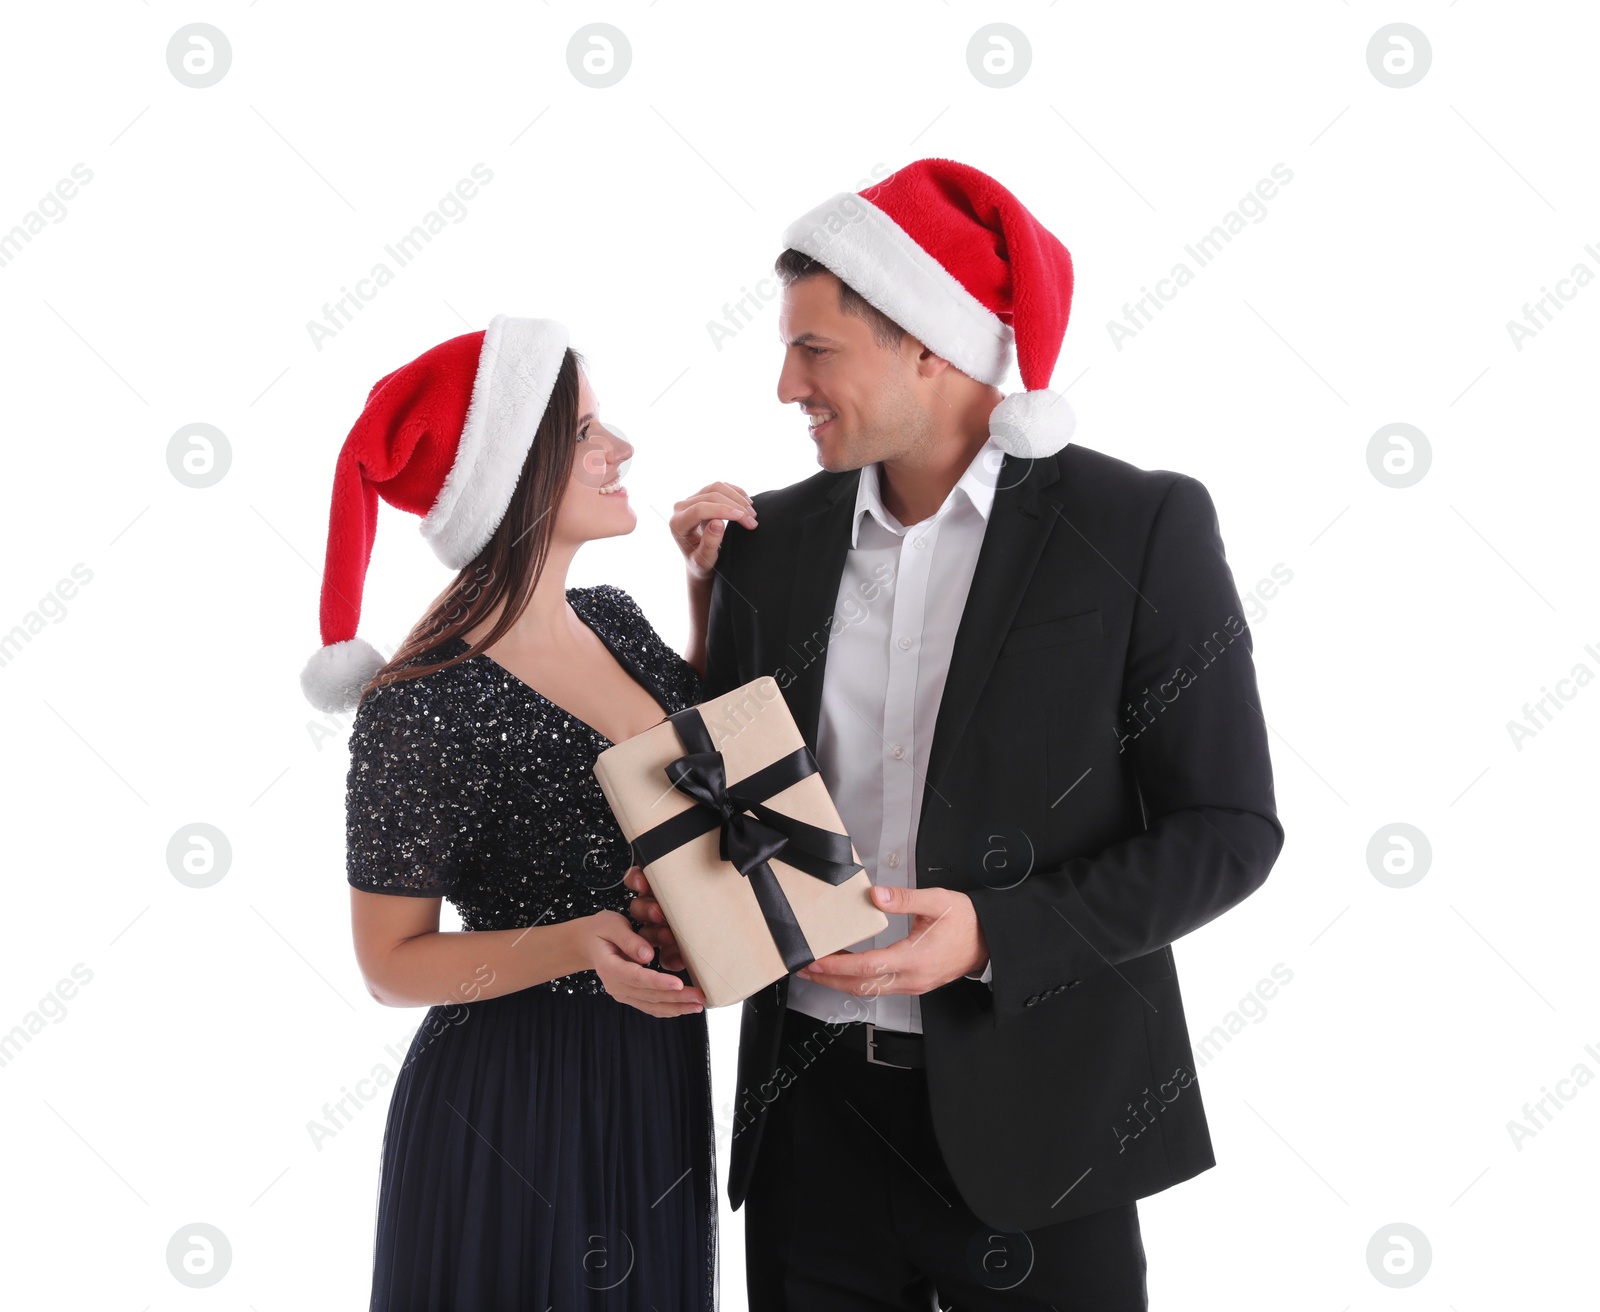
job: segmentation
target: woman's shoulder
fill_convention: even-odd
[[[592,625],[602,627],[608,632],[620,638],[637,638],[647,642],[660,642],[659,635],[643,609],[628,591],[614,583],[600,583],[588,586],[568,589],[568,599]]]
[[[440,716],[439,705],[467,691],[473,680],[472,661],[441,664],[464,651],[468,645],[462,637],[454,636],[416,653],[395,667],[398,671],[420,671],[380,685],[363,696],[356,713],[357,723],[370,723],[378,719],[400,720]]]
[[[697,702],[702,688],[699,674],[682,655],[663,639],[635,599],[623,588],[610,582],[589,587],[568,589],[569,601],[582,610],[585,618],[608,632],[624,647],[633,653],[655,682],[670,690],[685,705]]]
[[[581,601],[591,613],[632,620],[645,619],[642,609],[627,590],[613,583],[603,582],[592,585],[568,588],[567,593],[569,601],[576,602]]]

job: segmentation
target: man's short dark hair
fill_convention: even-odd
[[[879,346],[894,347],[900,344],[905,334],[902,327],[870,303],[843,280],[839,278],[839,307],[841,311],[865,320],[871,328],[874,339]],[[805,278],[831,272],[826,266],[800,251],[791,248],[783,251],[775,260],[774,269],[783,286],[787,287]]]

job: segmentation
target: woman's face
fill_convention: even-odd
[[[599,406],[585,373],[579,370],[579,415],[575,432],[570,436],[574,449],[573,471],[557,515],[557,532],[573,542],[631,533],[637,518],[625,490],[620,489],[621,466],[632,458],[633,447],[620,433],[605,426],[599,418]]]

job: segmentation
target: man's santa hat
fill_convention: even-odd
[[[1000,448],[1023,457],[1049,456],[1068,444],[1076,422],[1067,400],[1048,389],[1069,316],[1074,274],[1069,252],[1007,189],[977,169],[951,160],[925,159],[913,162],[860,193],[840,193],[793,222],[782,235],[784,245],[810,256],[937,354],[978,381],[999,387],[1012,360],[1012,347],[1025,391],[1006,396],[990,417],[990,433]]]
[[[302,690],[312,704],[325,713],[355,709],[362,690],[387,660],[357,633],[365,577],[375,539],[379,500],[422,517],[421,532],[443,564],[459,571],[474,561],[502,521],[550,397],[569,342],[565,328],[553,320],[495,316],[487,328],[444,341],[378,381],[342,447],[336,464],[320,608],[322,647],[310,658],[301,675]]]

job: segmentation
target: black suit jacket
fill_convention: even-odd
[[[931,743],[915,853],[915,882],[970,894],[991,952],[992,984],[958,979],[921,997],[931,1112],[946,1163],[966,1202],[984,1222],[1006,1231],[1033,1229],[1149,1195],[1215,1165],[1170,944],[1239,902],[1262,884],[1283,845],[1248,633],[1207,490],[1191,477],[1143,469],[1072,444],[1054,456],[1032,460],[1006,456],[957,635]],[[710,600],[706,696],[717,696],[765,673],[775,676],[806,741],[815,751],[823,675],[860,472],[853,469],[755,495],[760,528],[728,527]],[[779,1050],[788,977],[744,1002],[729,1184],[731,1206],[743,1204],[768,1108],[804,1070],[804,1055]]]

